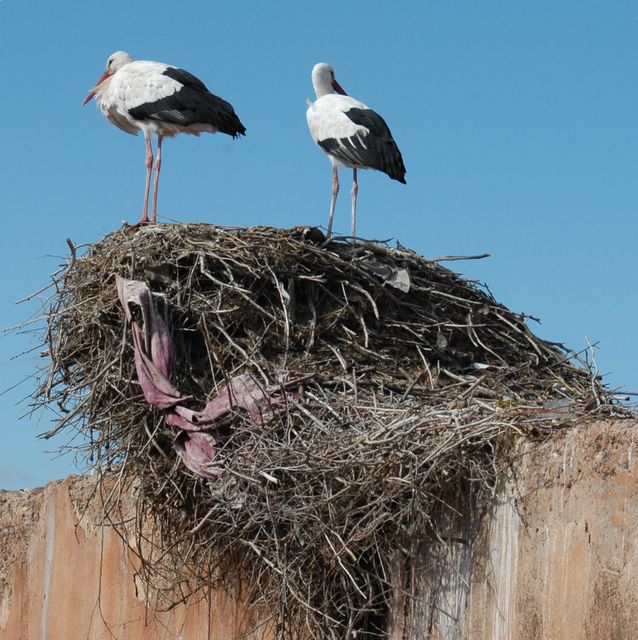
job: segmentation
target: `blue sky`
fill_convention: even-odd
[[[427,257],[491,253],[491,259],[451,264],[468,278],[487,283],[496,298],[511,308],[541,318],[537,334],[581,350],[589,341],[598,343],[597,361],[608,385],[638,392],[637,294],[638,254],[638,4],[626,1],[509,1],[307,2],[168,2],[156,0],[152,3],[0,0],[0,56],[3,61],[0,109],[0,207],[2,212],[0,326],[9,327],[37,310],[35,306],[13,304],[41,287],[66,254],[65,237],[79,244],[95,242],[126,220],[136,221],[140,212],[145,168],[143,138],[128,136],[105,121],[94,104],[79,106],[114,50],[125,49],[135,58],[160,60],[185,68],[201,78],[213,92],[230,101],[247,128],[247,137],[236,142],[225,136],[179,137],[164,144],[159,218],[233,225],[326,225],[330,195],[330,164],[309,138],[305,121],[306,98],[313,97],[310,72],[314,62],[330,61],[344,89],[384,115],[403,154],[407,170],[406,187],[372,171],[360,174],[358,234],[371,238],[394,238]],[[0,488],[35,486],[74,471],[74,459],[50,453],[66,441],[41,442],[35,435],[51,426],[47,414],[19,420],[29,407],[19,403],[34,387],[29,381],[0,395]],[[40,361],[36,352],[14,360],[13,356],[38,345],[30,334],[0,337],[0,390],[6,390],[34,372]],[[348,231],[350,172],[342,172],[342,188],[335,219],[335,231]]]

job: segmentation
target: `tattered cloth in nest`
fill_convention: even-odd
[[[148,287],[142,282],[129,280],[116,276],[117,291],[127,319],[132,325],[136,371],[146,401],[151,405],[168,410],[165,416],[167,424],[181,431],[175,441],[176,450],[188,468],[202,477],[213,478],[220,474],[221,470],[214,466],[216,440],[210,431],[215,429],[218,421],[236,408],[246,410],[255,424],[263,426],[267,414],[274,405],[283,402],[283,397],[269,391],[250,373],[234,376],[220,393],[207,403],[203,410],[195,411],[184,406],[192,397],[180,393],[169,380],[172,365],[174,348],[166,323],[156,311]],[[130,307],[133,303],[141,309],[143,321],[142,328],[134,321]],[[292,380],[288,379],[280,385],[285,386],[297,384],[311,375]],[[284,372],[278,372],[281,380]]]
[[[72,428],[85,437],[79,442],[96,466],[116,472],[119,485],[137,495],[137,537],[143,538],[141,575],[173,597],[177,586],[182,594],[238,574],[249,584],[248,604],[266,605],[272,616],[272,627],[280,637],[338,638],[384,630],[395,593],[418,599],[411,584],[415,546],[442,540],[439,512],[446,503],[462,513],[462,502],[496,483],[514,439],[535,437],[586,413],[614,412],[599,382],[572,352],[537,338],[519,316],[495,301],[489,293],[439,265],[402,248],[391,249],[377,243],[329,241],[313,229],[221,229],[212,225],[165,225],[136,229],[124,228],[102,239],[56,275],[45,331],[51,361],[38,392],[38,400],[61,411],[53,433]],[[105,511],[117,520],[117,492],[110,492]],[[134,332],[131,346],[126,316]]]

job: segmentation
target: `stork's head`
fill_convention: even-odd
[[[336,80],[334,70],[332,66],[326,63],[318,63],[313,67],[312,74],[312,80],[315,91],[318,98],[324,95],[336,92],[343,95],[347,95],[343,88],[339,84]]]
[[[122,67],[132,61],[131,55],[123,51],[117,51],[110,55],[107,61],[105,71],[88,94],[82,104],[84,105],[93,98],[103,83]]]

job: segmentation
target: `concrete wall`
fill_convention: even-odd
[[[215,594],[211,601],[201,601],[188,608],[180,606],[154,617],[141,600],[142,588],[135,576],[134,563],[125,543],[112,528],[94,526],[98,509],[79,512],[95,482],[90,478],[70,478],[33,491],[0,492],[0,528],[3,560],[0,566],[0,640],[140,640],[149,638],[167,640],[226,640],[237,637],[254,626],[254,622],[242,611],[240,595]],[[247,639],[263,637],[258,633],[246,635]]]
[[[559,433],[549,442],[522,458],[507,491],[501,495],[491,518],[485,519],[474,553],[475,558],[464,628],[465,638],[493,638],[497,640],[626,640],[638,638],[638,470],[636,445],[638,428],[635,422],[618,421],[591,425]]]
[[[493,509],[483,517],[476,535],[477,513],[466,529],[474,544],[452,543],[436,563],[426,562],[420,591],[425,603],[409,621],[402,616],[403,606],[398,606],[393,619],[391,637],[395,640],[614,640],[638,638],[638,469],[634,447],[638,433],[636,421],[618,420],[590,424],[556,433],[551,440],[522,456],[513,474],[502,486]],[[0,640],[134,640],[151,637],[167,640],[230,640],[248,631],[247,638],[269,637],[269,633],[249,632],[257,621],[246,617],[241,605],[241,594],[214,594],[211,600],[176,608],[155,618],[140,599],[127,546],[112,529],[95,527],[96,512],[77,512],[92,488],[92,479],[70,478],[33,491],[0,492]]]

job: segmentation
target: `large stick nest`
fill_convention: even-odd
[[[247,586],[247,604],[270,612],[269,632],[281,637],[345,638],[382,636],[394,592],[409,593],[409,550],[415,541],[440,540],[436,517],[440,507],[493,486],[515,439],[541,436],[585,413],[605,410],[606,398],[596,378],[565,349],[537,338],[520,317],[498,303],[487,292],[439,265],[405,250],[368,243],[325,242],[317,230],[223,229],[207,225],[165,225],[136,229],[124,228],[104,238],[54,276],[55,291],[46,317],[50,362],[36,399],[59,410],[59,421],[47,436],[62,430],[81,432],[80,443],[92,464],[118,479],[106,505],[113,518],[121,491],[134,492],[136,508],[135,530],[144,578],[174,602],[205,585],[240,581]],[[171,332],[177,357],[170,380],[199,407],[236,375],[249,372],[260,379],[275,368],[312,376],[293,389],[279,390],[290,400],[279,404],[266,425],[256,425],[244,411],[236,410],[214,429],[222,475],[209,481],[192,474],[180,461],[173,447],[176,431],[165,424],[162,412],[146,404],[137,379],[130,336],[116,292],[115,275],[145,281]],[[400,585],[390,566],[398,558],[406,561]]]

